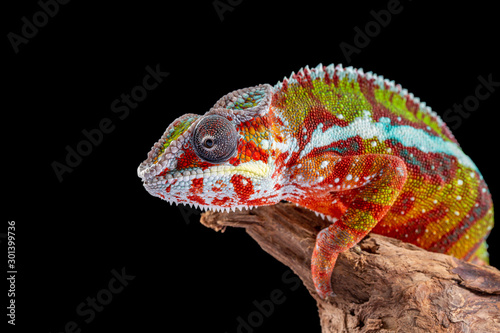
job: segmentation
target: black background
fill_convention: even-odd
[[[389,1],[367,2],[278,2],[226,0],[232,8],[219,16],[212,2],[103,2],[72,1],[59,7],[59,12],[15,53],[7,33],[21,34],[24,15],[29,21],[41,6],[35,1],[24,1],[3,10],[5,68],[3,115],[3,185],[5,218],[1,230],[6,233],[8,220],[16,220],[16,330],[25,332],[29,326],[37,332],[63,332],[67,322],[75,321],[83,332],[161,331],[204,332],[237,332],[238,316],[245,318],[257,309],[253,301],[268,300],[273,290],[281,290],[284,299],[254,332],[297,332],[306,327],[309,332],[320,332],[316,306],[303,287],[293,291],[287,268],[265,253],[243,230],[229,229],[222,235],[198,224],[199,216],[150,196],[143,188],[135,170],[170,122],[184,113],[205,113],[221,96],[233,90],[262,83],[273,84],[306,65],[339,63],[369,70],[398,82],[441,114],[474,93],[480,75],[500,81],[498,46],[498,10],[481,2],[438,4],[428,1],[401,1],[402,10],[348,62],[339,45],[343,42],[354,45],[355,27],[362,29],[374,19],[370,12],[386,9]],[[494,92],[453,131],[465,152],[475,161],[489,185],[495,201],[500,195],[500,180],[497,161],[500,91]],[[96,129],[103,118],[110,118],[114,128],[60,183],[52,167],[54,160],[65,164],[66,146],[74,147],[85,138],[81,131]],[[170,73],[124,120],[112,111],[111,103],[142,83],[148,66]],[[77,306],[107,287],[112,269],[136,276],[94,319],[76,314]],[[499,267],[499,232],[494,228],[489,240],[492,266]],[[2,303],[5,310],[8,286],[4,284]]]

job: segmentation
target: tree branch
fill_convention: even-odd
[[[477,266],[443,254],[429,252],[410,244],[376,234],[370,234],[354,248],[340,255],[337,261],[332,278],[335,297],[327,302],[320,299],[315,291],[310,272],[311,257],[317,232],[329,225],[309,210],[287,203],[230,213],[205,212],[201,218],[201,223],[217,231],[224,231],[227,226],[245,228],[248,234],[257,241],[264,250],[289,267],[300,277],[317,304],[323,333],[336,332],[500,332],[500,271],[490,266]]]

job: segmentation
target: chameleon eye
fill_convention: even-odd
[[[197,156],[203,160],[213,163],[219,163],[227,161],[229,158],[233,157],[237,149],[238,135],[234,126],[231,122],[224,117],[217,115],[209,115],[200,120],[193,131],[192,142]]]

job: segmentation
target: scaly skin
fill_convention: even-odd
[[[274,204],[286,200],[311,209],[333,223],[318,234],[312,260],[312,277],[321,298],[332,297],[331,276],[338,254],[354,246],[370,231],[402,240],[431,251],[444,253],[478,263],[488,263],[486,239],[493,225],[493,206],[489,191],[475,164],[463,152],[449,129],[432,110],[400,86],[377,75],[350,68],[319,65],[313,69],[305,68],[273,86],[266,84],[235,91],[223,97],[203,116],[188,113],[172,123],[137,170],[149,193],[171,202],[189,204],[202,209],[231,210]]]

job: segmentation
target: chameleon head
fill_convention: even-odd
[[[171,202],[189,204],[203,209],[226,210],[278,203],[281,195],[275,188],[276,181],[272,176],[275,170],[275,161],[278,154],[273,148],[274,136],[270,126],[271,119],[269,110],[272,97],[272,88],[268,85],[260,85],[235,91],[223,97],[204,115],[186,114],[175,120],[168,128],[149,153],[147,159],[138,166],[138,175],[142,180],[145,187],[150,194]]]

